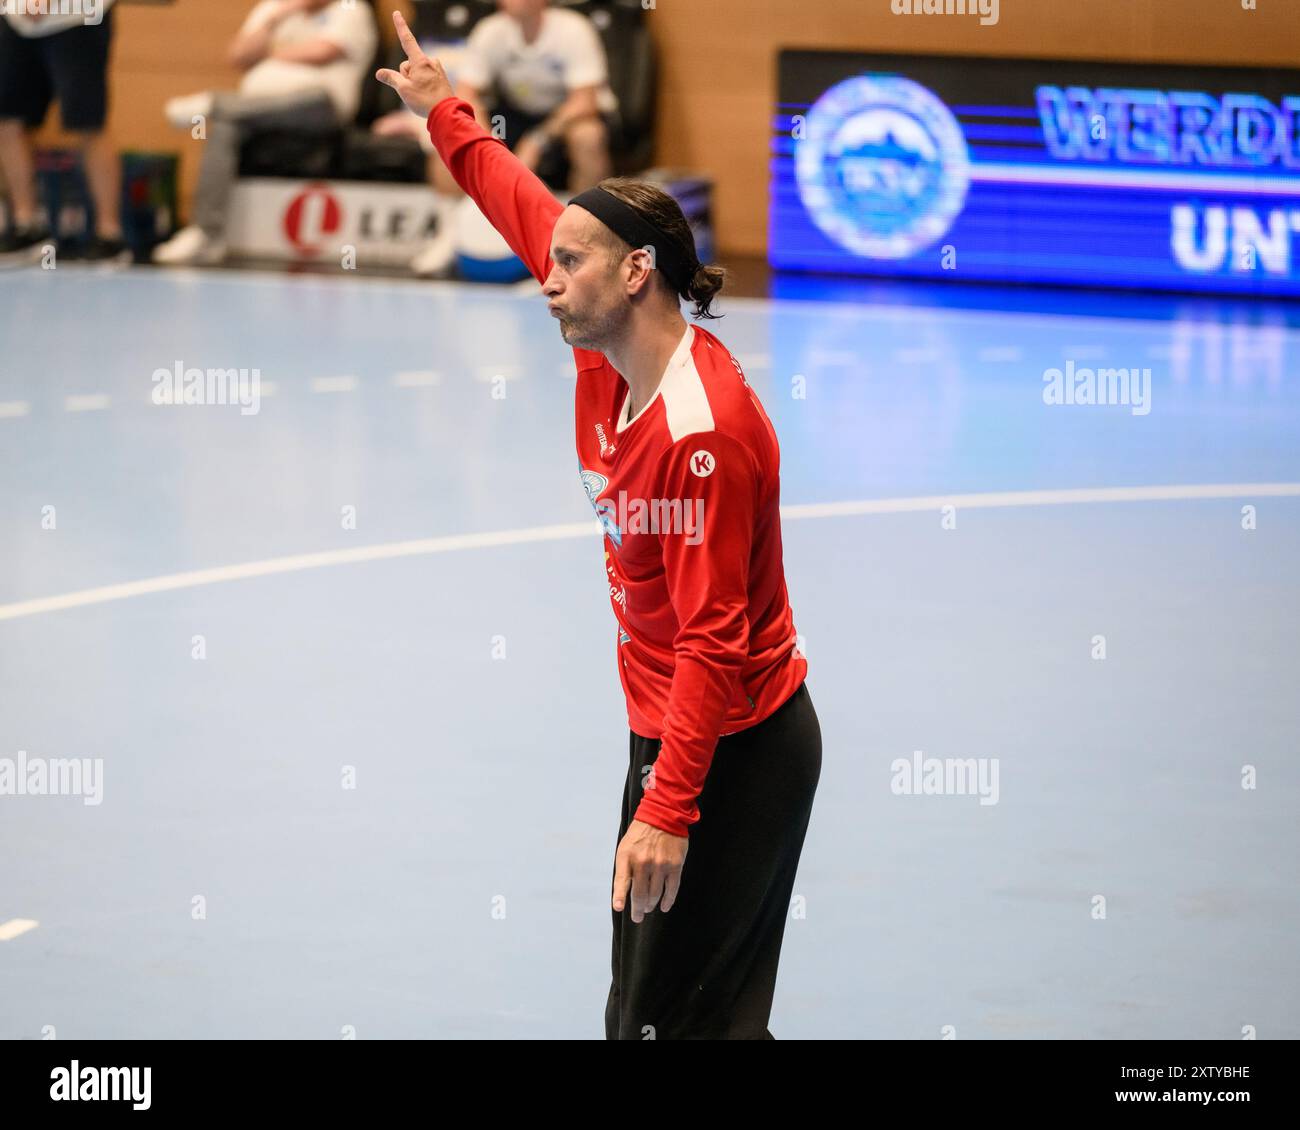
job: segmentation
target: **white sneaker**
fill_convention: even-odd
[[[449,210],[445,210],[439,221],[439,232],[427,242],[410,262],[410,270],[419,277],[432,277],[445,276],[451,272],[455,254],[455,244]]]
[[[164,105],[164,113],[170,124],[179,129],[191,129],[194,124],[193,118],[197,116],[206,117],[212,112],[213,96],[209,91],[196,94],[169,99]]]
[[[173,237],[153,250],[152,259],[153,263],[168,265],[213,265],[219,263],[226,257],[226,246],[224,241],[211,238],[200,227],[192,225],[184,228]]]

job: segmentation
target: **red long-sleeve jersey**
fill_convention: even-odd
[[[783,569],[779,505],[779,451],[775,432],[736,360],[713,334],[689,323],[653,398],[628,420],[628,385],[602,353],[575,348],[577,453],[581,480],[602,525],[609,592],[618,627],[618,664],[633,732],[661,740],[661,749],[634,818],[682,837],[699,817],[697,804],[719,737],[745,729],[770,716],[804,682],[807,666],[796,640]],[[432,142],[453,176],[540,283],[550,274],[551,234],[564,205],[497,139],[477,125],[469,104],[452,96],[435,105],[427,121]]]

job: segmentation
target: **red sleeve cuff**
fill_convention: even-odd
[[[674,836],[689,837],[690,822],[675,811],[665,807],[644,796],[634,814],[634,819],[658,828]]]
[[[426,120],[426,128],[432,133],[435,123],[435,117],[439,115],[440,111],[449,112],[455,109],[457,104],[464,105],[472,117],[473,112],[472,108],[468,103],[454,95],[450,95],[441,100],[432,107]]]

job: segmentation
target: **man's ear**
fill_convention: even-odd
[[[629,287],[632,293],[640,293],[653,285],[654,273],[654,259],[652,253],[644,248],[634,248],[623,260],[624,267],[629,270]]]

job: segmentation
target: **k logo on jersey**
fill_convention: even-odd
[[[690,458],[690,468],[693,474],[702,478],[712,474],[716,465],[714,457],[710,452],[701,449],[694,452]]]

